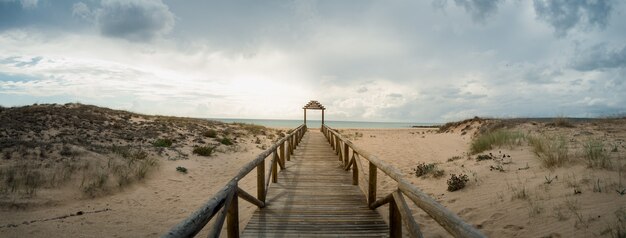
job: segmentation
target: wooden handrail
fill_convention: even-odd
[[[227,222],[227,227],[228,237],[239,237],[238,216],[238,197],[242,197],[245,200],[261,208],[266,205],[266,197],[270,179],[277,181],[277,167],[280,166],[283,170],[285,161],[289,161],[289,154],[293,154],[294,149],[299,144],[307,129],[306,125],[301,125],[275,143],[269,148],[260,154],[253,160],[242,167],[239,171],[230,181],[202,206],[188,217],[179,223],[161,237],[192,237],[199,233],[211,219],[213,219],[218,212],[222,211],[217,220],[209,232],[209,237],[219,237],[225,219]],[[257,169],[257,198],[246,192],[238,186],[238,182],[255,168]],[[267,180],[265,176],[265,160],[272,154],[272,162],[270,171]],[[287,147],[284,146],[287,141]]]
[[[362,174],[364,169],[360,163],[359,158],[363,158],[369,162],[368,186],[366,191],[368,206],[373,209],[386,203],[390,203],[391,206],[390,211],[390,223],[404,220],[412,237],[422,237],[421,233],[417,225],[412,218],[404,217],[412,214],[408,209],[402,196],[405,195],[415,204],[427,213],[454,237],[484,237],[486,236],[471,225],[462,220],[459,216],[449,210],[416,187],[403,177],[402,173],[390,164],[382,160],[370,153],[355,145],[336,131],[325,125],[323,125],[321,130],[333,148],[340,157],[347,158],[349,153],[349,149],[352,149],[353,155],[350,160],[343,159],[342,162],[347,167],[351,163],[357,164],[351,168],[358,171],[353,172],[353,184],[358,182],[358,176]],[[380,200],[376,201],[377,173],[378,168],[398,183],[398,189]],[[395,236],[401,236],[402,224],[390,224],[390,235]],[[397,209],[405,209],[402,211],[396,212]],[[340,145],[344,145],[343,152],[342,150]],[[398,219],[401,215],[403,219]]]

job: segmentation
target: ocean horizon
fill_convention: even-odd
[[[415,126],[437,126],[442,124],[440,123],[432,123],[410,122],[378,122],[356,121],[341,121],[325,120],[325,124],[333,128],[411,128]],[[304,123],[303,120],[277,119],[253,119],[231,118],[206,118],[209,120],[213,120],[228,123],[243,123],[261,125],[267,127],[290,128],[294,128]],[[311,128],[321,127],[321,120],[307,120],[307,126]]]

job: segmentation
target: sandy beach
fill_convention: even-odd
[[[484,133],[480,131],[492,123],[481,120],[468,120],[441,130],[436,128],[392,129],[340,129],[339,132],[367,151],[390,163],[404,174],[413,184],[490,237],[571,237],[610,236],[624,227],[624,215],[626,211],[626,197],[618,193],[624,186],[626,179],[624,157],[626,150],[626,124],[621,120],[576,123],[571,127],[557,127],[544,122],[523,122],[509,123],[504,130],[523,132],[528,135],[559,135],[567,141],[569,159],[565,164],[547,169],[527,142],[521,141],[512,145],[500,146],[474,154],[470,150],[473,141]],[[234,145],[220,145],[217,138],[202,137],[202,129],[185,130],[181,128],[174,131],[184,136],[175,142],[181,147],[171,147],[162,155],[148,148],[149,156],[158,159],[158,166],[143,179],[119,189],[109,188],[105,193],[89,196],[69,184],[57,187],[43,186],[33,196],[18,192],[12,193],[4,186],[0,214],[0,236],[5,237],[47,237],[51,235],[69,237],[152,237],[161,235],[196,210],[230,180],[242,166],[253,159],[276,139],[285,129],[262,128],[263,134],[255,134],[240,125],[230,124],[211,124],[206,128],[216,128],[219,134],[228,131],[238,142]],[[586,162],[583,148],[585,143],[593,139],[602,140],[611,164],[595,168]],[[426,237],[447,237],[450,235],[425,213],[410,203],[413,213]],[[465,188],[453,192],[447,191],[446,181],[453,174],[467,174],[468,180]],[[394,181],[379,172],[378,193],[379,198],[397,189]],[[257,207],[240,199],[240,227],[243,229]],[[419,163],[434,164],[443,174],[417,177],[414,170]],[[193,147],[203,143],[215,145],[217,152],[208,157],[192,153]],[[254,174],[243,179],[239,184],[244,190],[255,191],[256,181]],[[141,121],[148,123],[158,121],[156,117],[131,115],[129,121],[137,123]],[[176,150],[183,152],[185,159],[172,160],[170,155]],[[111,154],[96,155],[83,152],[82,157],[108,158]],[[2,168],[9,168],[17,159],[2,160]],[[386,218],[388,209],[379,207],[378,211]],[[489,159],[477,161],[478,155],[491,155]],[[51,150],[47,158],[55,158],[58,151]],[[180,166],[189,170],[186,174],[175,170]],[[84,107],[79,105],[65,105],[66,109]],[[189,121],[172,119],[173,125]],[[113,112],[109,112],[108,119],[119,116]],[[149,146],[153,138],[149,138],[144,146]],[[49,130],[60,130],[53,125]],[[130,147],[135,142],[126,142]],[[50,131],[41,134],[49,135]]]

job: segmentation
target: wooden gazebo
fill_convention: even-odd
[[[304,112],[304,123],[306,126],[306,111],[307,109],[316,110],[322,110],[322,127],[324,124],[324,112],[325,108],[322,104],[317,101],[313,100],[312,100],[306,104],[303,108]]]

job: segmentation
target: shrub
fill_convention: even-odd
[[[228,145],[233,145],[233,141],[230,139],[226,137],[225,137],[221,139],[220,142],[221,144]]]
[[[179,167],[176,167],[176,171],[186,174],[187,174],[188,170],[187,168],[181,166],[177,166]]]
[[[458,176],[455,174],[451,174],[451,178],[448,180],[447,181],[448,186],[447,190],[451,192],[459,190],[465,187],[466,184],[469,180],[468,176],[464,174],[459,174]]]
[[[213,129],[210,129],[208,130],[204,132],[203,131],[203,136],[211,138],[216,138],[217,136],[217,131]]]
[[[574,126],[569,120],[568,118],[562,117],[558,117],[554,118],[553,122],[548,124],[548,125],[552,126],[559,127],[573,128]]]
[[[589,167],[594,168],[602,168],[609,169],[611,166],[611,162],[608,154],[605,149],[602,141],[594,140],[590,140],[583,145],[584,155],[587,160]]]
[[[267,129],[266,127],[259,125],[243,123],[234,123],[232,124],[240,126],[243,130],[245,130],[255,136],[259,135],[260,134],[264,134],[266,129]]]
[[[426,164],[423,162],[419,164],[413,170],[416,176],[417,177],[425,176],[432,173],[433,177],[439,177],[443,176],[444,172],[443,170],[437,169],[437,167],[435,163]]]
[[[526,136],[522,133],[517,131],[513,131],[501,129],[481,134],[473,140],[471,144],[470,151],[473,155],[484,151],[492,149],[496,146],[498,147],[508,145],[508,146],[519,145]]]
[[[483,155],[478,155],[476,159],[478,161],[489,160],[493,159],[493,157],[489,155],[481,154]]]
[[[196,147],[193,149],[193,153],[202,156],[209,156],[213,153],[214,147],[206,146],[198,146],[200,147]]]
[[[539,157],[543,165],[548,168],[559,167],[569,160],[569,153],[567,145],[567,141],[562,137],[556,138],[530,137],[529,136],[528,141],[532,148],[535,155]]]
[[[156,147],[170,147],[172,144],[172,140],[170,139],[158,139],[154,141],[153,144]]]

